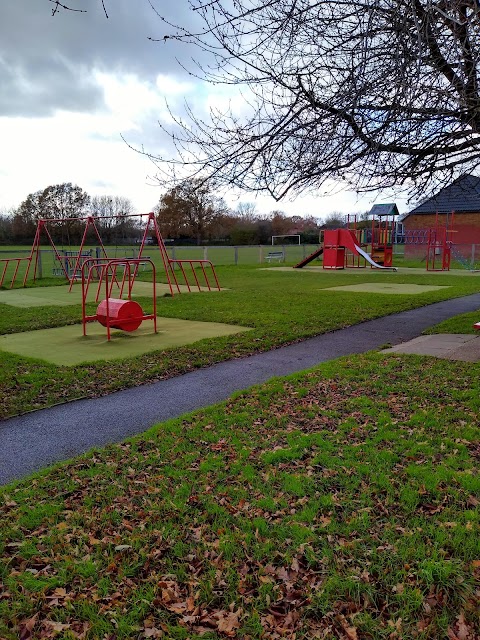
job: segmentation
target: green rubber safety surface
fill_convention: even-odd
[[[342,291],[366,293],[401,295],[410,295],[421,294],[426,292],[449,288],[449,286],[425,285],[392,283],[370,282],[361,283],[359,284],[324,288],[323,291]]]
[[[153,331],[153,320],[145,320],[139,329],[130,333],[112,329],[110,342],[107,338],[106,328],[96,322],[87,323],[87,336],[83,336],[83,329],[81,324],[49,329],[45,329],[0,336],[0,349],[22,356],[40,359],[57,365],[72,366],[88,362],[116,360],[133,357],[154,351],[193,343],[203,339],[230,335],[251,330],[250,328],[226,324],[183,320],[174,318],[157,317],[157,335]]]
[[[59,286],[25,288],[0,290],[0,302],[7,305],[26,308],[44,306],[58,306],[81,305],[82,294],[80,284],[75,284],[70,292],[68,284]],[[153,288],[151,282],[136,281],[133,288],[132,297],[153,297]],[[171,292],[168,284],[156,283],[156,297],[162,297]],[[97,284],[95,283],[89,287],[88,302],[94,302],[97,291]],[[103,285],[98,299],[102,301],[105,297],[105,286]],[[111,297],[118,297],[119,289],[115,284]],[[184,285],[179,285],[181,293],[186,293],[189,289]],[[197,288],[192,287],[191,291],[196,292]],[[209,291],[204,286],[201,291]],[[126,297],[126,290],[124,290],[124,297]],[[177,292],[176,286],[173,293]],[[212,288],[213,292],[218,290]]]

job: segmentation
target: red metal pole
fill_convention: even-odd
[[[67,280],[71,280],[70,279],[66,270],[64,262],[61,257],[52,238],[46,225],[44,220],[42,220],[42,226],[47,236],[55,254],[57,259],[61,265]],[[39,245],[37,245],[37,253],[35,267],[34,278],[35,282],[37,267],[38,257]]]
[[[154,319],[153,317],[154,323],[154,332],[157,333],[157,312],[156,289],[156,270],[153,261],[150,261],[152,266],[153,288],[153,309]]]
[[[196,284],[199,291],[201,290],[201,286],[200,284],[193,265],[193,261],[191,260],[189,261],[192,272],[193,273]]]
[[[179,285],[173,268],[164,243],[163,238],[160,232],[154,213],[150,212],[146,231],[145,232],[144,240],[151,221],[153,225],[157,240],[162,259],[172,298],[174,294],[170,274],[170,272],[177,288],[178,293],[180,293]],[[142,244],[142,250],[143,248],[143,242]]]
[[[5,262],[5,266],[3,271],[2,276],[0,280],[0,288],[3,284],[3,283],[6,273],[9,263],[9,262],[7,259]]]
[[[221,291],[221,287],[220,287],[216,273],[214,268],[213,263],[210,262],[210,264],[212,271],[217,287],[218,291]]]
[[[201,262],[200,265],[201,266],[205,281],[207,285],[209,291],[211,291],[211,289],[209,281],[204,267],[203,262]]]
[[[185,272],[183,265],[183,261],[175,261],[175,264],[178,264],[180,267],[184,280],[189,292],[191,292],[191,290],[188,278]]]
[[[80,246],[76,259],[70,282],[69,292],[70,292],[74,283],[77,272],[80,262],[82,253],[91,219],[88,217],[85,227]]]
[[[38,221],[34,239],[31,250],[30,256],[30,260],[24,277],[23,285],[25,288],[31,265],[31,260],[33,256],[34,250],[38,248],[39,234],[41,222],[42,221]],[[36,266],[35,268],[35,273],[36,271]],[[35,280],[35,275],[34,277],[34,282]]]

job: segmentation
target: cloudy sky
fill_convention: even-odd
[[[172,151],[168,137],[161,133],[158,122],[168,126],[170,119],[167,102],[174,113],[180,113],[186,100],[197,113],[226,100],[225,89],[212,87],[193,80],[183,70],[178,60],[190,67],[197,52],[171,40],[152,42],[147,37],[160,38],[170,31],[157,16],[148,0],[105,0],[108,20],[103,12],[101,0],[62,0],[70,7],[85,9],[86,13],[59,10],[52,18],[53,4],[47,0],[8,0],[0,8],[0,211],[18,206],[28,194],[52,184],[71,182],[80,186],[91,195],[118,195],[130,198],[137,212],[148,212],[156,204],[163,190],[155,181],[155,167],[147,157],[131,149],[129,145],[159,155],[168,155]],[[278,203],[267,197],[255,199],[249,194],[226,194],[227,200],[234,208],[239,201],[256,203],[258,211],[266,213],[278,208],[289,214],[307,214],[323,217],[334,211],[350,212],[367,210],[376,202],[393,201],[380,195],[361,198],[345,191],[329,196],[319,194]],[[174,23],[191,25],[194,16],[186,0],[151,0]],[[397,197],[397,203],[401,211],[407,210],[407,205]]]

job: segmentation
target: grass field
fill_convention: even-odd
[[[347,640],[477,640],[480,636],[480,428],[480,365],[437,360],[433,358],[372,353],[329,362],[311,371],[280,379],[234,396],[228,402],[158,426],[130,441],[85,455],[0,490],[0,638],[8,640],[47,638],[95,640],[133,638],[289,640],[320,638]],[[159,316],[189,320],[223,322],[252,328],[246,333],[207,340],[119,361],[66,367],[0,351],[0,392],[2,417],[82,396],[90,397],[278,346],[375,317],[478,291],[480,282],[470,274],[292,271],[238,266],[217,269],[224,292],[184,294],[159,299]],[[0,334],[9,334],[78,323],[82,312],[75,292],[72,306],[16,307],[0,303]],[[366,283],[384,286],[403,285],[421,293],[388,294],[330,289]],[[468,313],[433,330],[467,332],[477,315]],[[147,311],[150,301],[139,298]]]
[[[294,245],[278,246],[265,245],[261,246],[215,246],[203,247],[187,246],[167,247],[167,252],[171,258],[180,259],[208,259],[218,266],[238,265],[242,266],[263,264],[269,266],[266,257],[270,251],[277,249],[284,250],[285,264],[293,265],[317,249],[319,245]],[[60,265],[56,259],[50,246],[44,245],[41,249],[41,264],[40,271],[42,280],[52,279],[52,283],[63,279],[61,275],[53,276],[54,272],[59,273]],[[135,245],[106,246],[107,257],[113,258],[124,257],[134,257],[138,255],[139,247]],[[419,258],[404,260],[404,245],[396,245],[394,252],[394,264],[398,266],[419,267],[425,269],[425,262]],[[0,260],[18,257],[27,257],[30,252],[30,248],[26,246],[5,246],[0,246]],[[158,247],[152,245],[145,247],[143,255],[149,257],[154,261],[156,268],[161,270],[162,266],[161,259]],[[22,283],[28,262],[24,261],[19,264],[16,280],[17,284]],[[9,286],[17,264],[12,262],[8,267],[5,276],[5,286]],[[86,251],[92,250],[92,255],[96,256],[96,246],[85,246]],[[31,265],[28,282],[33,281],[34,265]],[[70,246],[64,248],[70,251],[78,251],[79,246]],[[321,258],[315,260],[312,264],[323,264]],[[4,270],[0,261],[0,276]],[[453,262],[452,266],[461,267]],[[63,251],[60,245],[57,250]],[[104,255],[100,250],[99,256]],[[277,264],[275,260],[272,264]]]
[[[118,389],[174,375],[226,359],[247,355],[375,317],[448,298],[475,292],[479,289],[476,278],[470,275],[436,274],[380,273],[369,269],[352,272],[319,272],[268,270],[249,267],[218,267],[220,282],[227,290],[214,293],[198,293],[160,298],[157,315],[187,320],[226,323],[254,329],[243,334],[201,341],[187,346],[151,353],[115,363],[99,363],[70,367],[57,366],[4,352],[0,352],[0,416],[4,417],[78,397],[91,397]],[[0,303],[0,335],[79,323],[81,318],[80,295],[76,289],[72,294],[72,306],[19,308]],[[448,287],[415,295],[387,295],[328,290],[329,287],[351,285],[364,281]],[[151,301],[138,297],[145,311],[150,311]],[[94,312],[96,305],[89,305],[90,312]]]
[[[268,264],[265,258],[274,247],[270,246],[248,246],[232,247],[212,246],[208,247],[182,246],[167,247],[167,253],[171,258],[196,260],[203,259],[208,259],[216,265],[243,265]],[[39,270],[42,280],[50,279],[54,281],[62,280],[61,266],[56,258],[51,246],[42,246],[40,253],[40,265]],[[286,264],[295,264],[318,247],[318,245],[290,245],[283,247]],[[108,258],[138,257],[139,246],[134,245],[104,247]],[[18,257],[26,258],[30,252],[29,246],[0,246],[0,261]],[[158,247],[154,245],[144,247],[143,256],[151,258],[157,269],[162,269],[162,261]],[[28,264],[24,259],[19,265],[16,277],[16,284],[22,283]],[[17,266],[17,262],[12,262],[7,267],[4,283],[9,286]],[[91,251],[93,256],[103,257],[103,252],[96,246],[85,246],[84,251]],[[34,273],[34,264],[31,264],[27,282],[33,281]],[[79,246],[69,246],[64,249],[73,252],[79,251]],[[0,277],[3,272],[3,266],[0,262]],[[62,255],[62,247],[58,246],[58,250]],[[76,265],[73,259],[72,268]]]
[[[425,358],[373,354],[340,359],[303,374],[277,380],[236,396],[226,403],[160,426],[134,439],[61,465],[26,482],[0,490],[1,533],[0,538],[0,637],[10,640],[21,638],[172,638],[185,640],[234,638],[307,640],[311,638],[437,640],[441,638],[475,640],[480,632],[479,461],[480,368],[476,366]]]

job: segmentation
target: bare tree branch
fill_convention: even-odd
[[[61,9],[74,12],[80,12],[85,13],[88,11],[85,9],[80,9],[71,7],[63,3],[58,0],[47,0],[55,6],[52,9],[52,16],[55,16],[59,11]],[[106,18],[110,17],[108,16],[104,0],[101,0],[102,7]]]
[[[437,186],[465,171],[475,171],[480,165],[480,5],[474,0],[376,0],[353,3],[348,0],[259,0],[216,1],[192,0],[191,8],[203,19],[203,27],[194,33],[175,25],[163,39],[185,42],[211,54],[212,64],[190,72],[206,81],[242,89],[242,95],[230,110],[212,110],[206,119],[187,109],[187,118],[174,117],[175,125],[169,132],[178,152],[177,159],[150,156],[158,166],[158,179],[165,182],[185,170],[192,176],[213,176],[217,184],[268,193],[277,198],[307,190],[317,190],[330,180],[340,180],[359,191],[405,186],[414,195]]]

